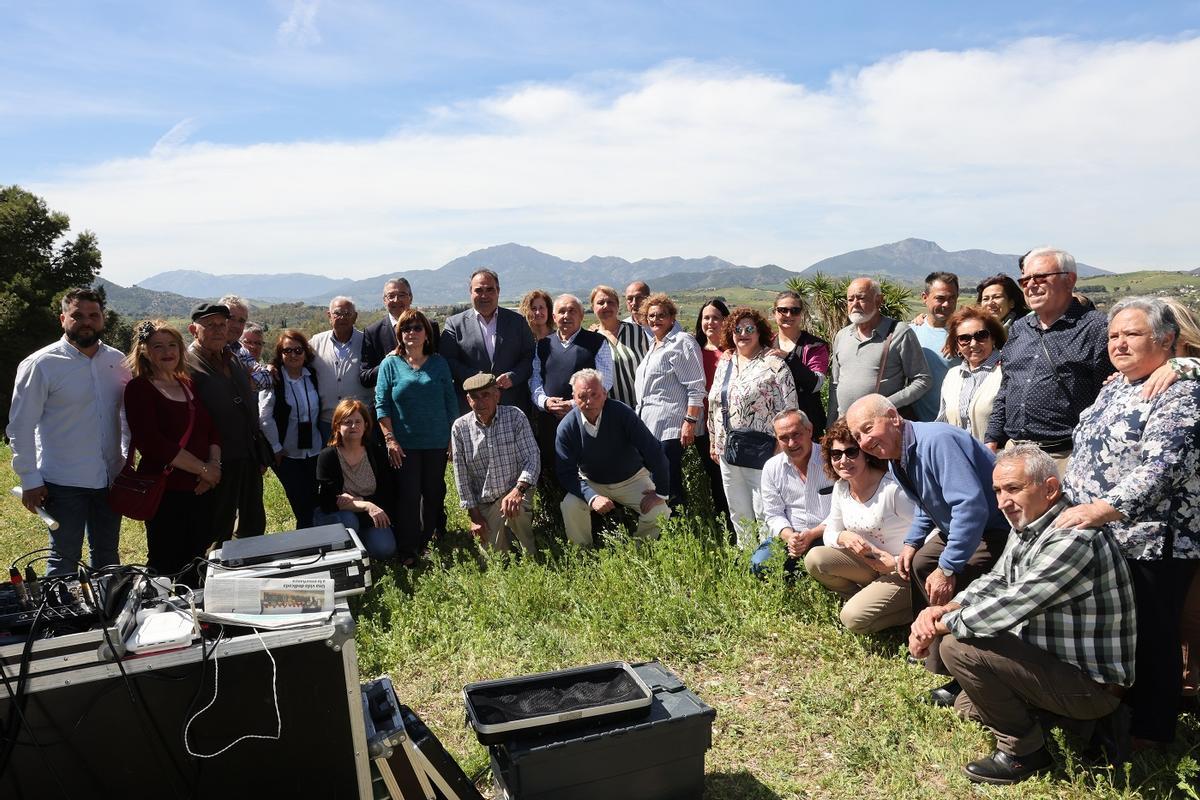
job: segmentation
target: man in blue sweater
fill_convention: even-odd
[[[557,478],[567,493],[560,506],[568,539],[582,547],[591,547],[593,542],[590,511],[605,515],[619,504],[636,510],[639,515],[636,536],[656,539],[661,521],[671,513],[666,503],[669,482],[668,463],[662,446],[632,409],[620,402],[609,404],[601,375],[595,369],[582,369],[573,374],[570,381],[575,407],[569,411],[558,426],[555,444]]]
[[[966,431],[943,423],[913,423],[902,418],[893,404],[880,394],[863,396],[848,409],[847,421],[862,450],[890,461],[892,473],[917,507],[897,565],[900,576],[910,581],[914,616],[929,605],[942,606],[979,576],[987,572],[1003,550],[1010,531],[991,486],[995,455]],[[931,692],[931,700],[938,705],[952,705],[960,687],[953,681]],[[948,675],[934,642],[925,661],[926,669],[936,674]]]

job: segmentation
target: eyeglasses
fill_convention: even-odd
[[[647,320],[668,319],[672,316],[668,313],[662,312],[652,312],[646,314]]]
[[[1023,290],[1031,283],[1037,286],[1045,284],[1051,277],[1058,275],[1070,274],[1069,271],[1056,271],[1054,272],[1044,273],[1025,276],[1018,279],[1018,283]]]
[[[739,325],[734,328],[734,333],[737,335],[747,335],[758,332],[757,325]]]
[[[396,300],[404,298],[410,298],[412,297],[411,293],[397,292],[390,292],[383,295],[384,300]]]
[[[424,326],[419,323],[411,323],[400,328],[401,333],[407,333],[424,332]]]
[[[987,341],[991,338],[991,332],[985,328],[975,332],[974,334],[959,334],[955,337],[959,345],[969,345],[972,340],[981,343]]]
[[[856,446],[852,446],[845,449],[830,448],[829,451],[831,462],[835,462],[840,460],[844,457],[851,460],[856,458],[861,454],[861,449]]]
[[[280,348],[280,352],[285,355],[304,355],[306,350],[302,347],[283,347],[285,348]]]
[[[778,306],[774,308],[775,312],[782,315],[800,315],[804,309],[798,306]]]

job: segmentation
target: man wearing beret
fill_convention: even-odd
[[[500,390],[495,376],[481,372],[464,380],[463,387],[471,411],[456,420],[451,429],[452,459],[456,486],[462,506],[470,517],[472,534],[479,539],[481,547],[506,552],[510,549],[510,535],[515,535],[527,555],[537,551],[532,528],[531,488],[540,472],[540,458],[530,425],[522,411],[515,406],[499,406]]]
[[[262,474],[266,467],[260,460],[256,442],[259,432],[257,394],[243,365],[226,347],[230,314],[228,307],[219,304],[201,303],[193,308],[188,330],[195,337],[186,354],[186,362],[193,375],[197,396],[207,409],[220,433],[222,447],[221,480],[211,491],[214,512],[213,539],[218,542],[232,538],[235,528],[239,538],[263,534],[266,528]]]

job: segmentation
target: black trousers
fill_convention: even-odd
[[[445,472],[447,463],[447,453],[445,448],[433,449],[406,449],[403,465],[399,472],[398,486],[400,491],[396,516],[393,520],[393,527],[396,532],[398,549],[397,556],[402,559],[419,557],[432,538],[437,527],[443,523],[446,488]]]
[[[719,465],[710,457],[710,438],[706,435],[696,437],[693,444],[698,456],[709,486],[714,511],[726,519],[728,530],[733,531],[732,521],[729,515],[728,503],[725,494]]]
[[[911,603],[913,619],[930,604],[925,591],[925,581],[938,566],[938,562],[946,546],[945,533],[940,533],[930,539],[919,549],[912,562],[910,581]],[[1009,533],[1008,528],[984,531],[980,542],[961,574],[957,574],[954,593],[960,591],[989,570],[1004,549]],[[941,637],[937,637],[931,646],[925,662],[926,669],[934,674],[946,675],[950,674],[942,662],[939,652]]]
[[[1126,559],[1132,575],[1137,611],[1137,642],[1135,664],[1135,682],[1125,699],[1133,711],[1131,733],[1135,737],[1160,742],[1171,742],[1174,737],[1182,684],[1180,665],[1180,623],[1184,599],[1197,564],[1194,560],[1168,559],[1150,561]]]
[[[199,496],[191,491],[165,491],[155,516],[146,522],[148,553],[147,566],[159,575],[180,575],[175,581],[195,588],[199,586],[199,570],[193,560],[205,554],[210,545],[216,541],[212,525],[213,497],[214,488]]]
[[[265,534],[266,521],[263,500],[263,482],[261,469],[256,460],[249,458],[223,460],[220,482],[206,494],[211,494],[213,532],[215,541],[223,541],[233,538],[235,527],[238,539]]]
[[[668,496],[668,504],[674,514],[680,506],[684,503],[685,497],[684,481],[682,460],[683,456],[683,447],[679,439],[669,439],[661,442],[668,464],[669,479]],[[655,487],[659,492],[663,491],[661,487]]]

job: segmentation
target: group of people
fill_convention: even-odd
[[[87,288],[68,291],[62,305],[63,339],[29,356],[19,367],[8,431],[26,506],[55,516],[50,572],[74,570],[87,531],[93,566],[116,562],[119,519],[106,504],[106,491],[123,464],[122,416],[142,474],[166,474],[165,493],[147,528],[149,567],[194,585],[196,560],[216,541],[264,533],[262,474],[274,468],[299,526],[336,523],[355,529],[372,556],[413,564],[444,525],[447,462],[473,534],[485,549],[537,551],[531,500],[538,487],[558,503],[567,539],[583,548],[593,546],[593,520],[624,506],[635,516],[634,535],[653,539],[666,518],[689,505],[682,468],[684,450],[696,447],[714,502],[756,571],[800,568],[844,599],[841,622],[859,634],[908,625],[910,657],[953,679],[930,695],[995,731],[997,751],[964,767],[972,781],[1018,781],[1047,766],[1042,712],[1096,731],[1110,754],[1172,740],[1184,680],[1195,690],[1200,592],[1193,577],[1200,552],[1200,333],[1190,311],[1170,299],[1126,298],[1102,315],[1075,296],[1076,261],[1065,251],[1042,247],[1021,258],[1018,281],[1000,274],[979,284],[975,305],[960,305],[957,275],[932,272],[921,296],[926,311],[910,323],[884,316],[882,289],[872,278],[855,278],[846,289],[847,324],[827,342],[806,330],[807,302],[795,291],[780,292],[769,314],[709,299],[686,332],[673,299],[636,280],[623,291],[597,285],[587,299],[598,321],[585,329],[582,299],[530,291],[515,311],[500,307],[497,273],[481,268],[469,278],[470,308],[437,324],[413,306],[412,286],[401,277],[384,285],[385,318],[361,331],[352,299],[338,296],[328,306],[330,329],[311,338],[291,328],[277,332],[271,364],[260,362],[264,331],[248,322],[249,304],[231,295],[192,309],[189,343],[163,320],[139,323],[128,356],[103,344],[104,300]]]

